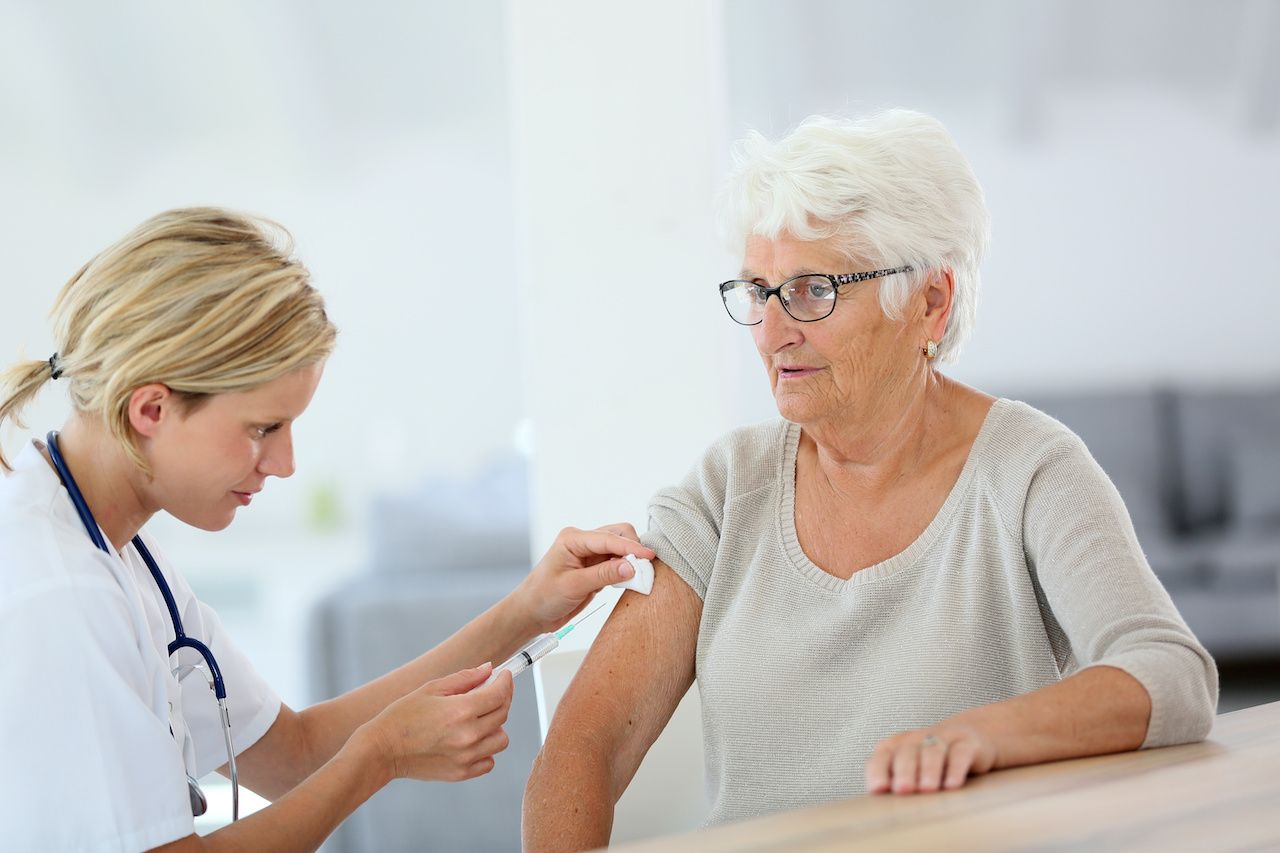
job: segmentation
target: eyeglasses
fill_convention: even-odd
[[[814,322],[825,318],[833,312],[839,288],[844,285],[870,280],[913,270],[912,266],[900,266],[893,268],[848,274],[806,274],[793,277],[772,288],[742,280],[726,281],[719,285],[719,290],[726,309],[732,319],[739,324],[750,326],[762,323],[768,298],[776,293],[783,308],[790,317],[801,322]]]

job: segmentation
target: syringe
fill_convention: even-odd
[[[579,625],[610,602],[606,601],[598,605],[575,622],[569,624],[554,633],[547,633],[540,635],[528,643],[515,654],[500,665],[494,668],[490,676],[481,687],[491,684],[503,671],[511,671],[513,678],[532,666],[536,662],[558,647],[560,641]]]

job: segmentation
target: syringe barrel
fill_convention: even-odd
[[[558,646],[560,641],[552,634],[543,634],[533,640],[505,662],[494,668],[492,674],[485,682],[486,686],[491,683],[504,671],[511,671],[513,678],[517,676]]]
[[[547,633],[540,636],[524,647],[523,651],[527,652],[533,661],[536,662],[553,650],[558,647],[559,641],[553,634]]]

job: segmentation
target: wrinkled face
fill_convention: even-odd
[[[212,531],[228,527],[238,508],[249,505],[253,495],[262,489],[268,477],[289,477],[295,471],[291,426],[307,407],[322,376],[322,363],[302,368],[248,391],[214,395],[188,413],[172,403],[141,444],[154,476],[146,485],[149,499],[158,508],[197,528]]]
[[[884,314],[878,302],[879,279],[840,286],[833,313],[817,322],[800,322],[787,315],[777,298],[769,298],[762,322],[750,328],[757,349],[764,364],[780,415],[802,425],[837,418],[860,407],[875,406],[884,391],[905,380],[919,364],[919,333],[911,333],[912,323],[889,320]],[[803,241],[784,235],[775,240],[753,235],[748,239],[741,278],[771,287],[800,274],[811,273],[844,274],[874,269],[869,262],[850,262],[831,240]]]

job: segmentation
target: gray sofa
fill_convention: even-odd
[[[1148,559],[1193,631],[1219,660],[1280,655],[1280,386],[1246,390],[1149,390],[1122,392],[1031,394],[1020,398],[1060,420],[1079,434],[1123,496]]]
[[[529,570],[521,568],[437,571],[423,574],[375,573],[359,576],[325,598],[312,615],[312,690],[315,700],[336,696],[386,672],[433,647],[514,588]],[[520,815],[524,787],[541,744],[539,720],[532,675],[524,674],[517,682],[506,730],[510,738],[510,747],[497,757],[495,769],[486,776],[460,783],[396,781],[381,791],[343,823],[323,848],[328,853],[419,851],[427,850],[512,851],[520,850]]]

